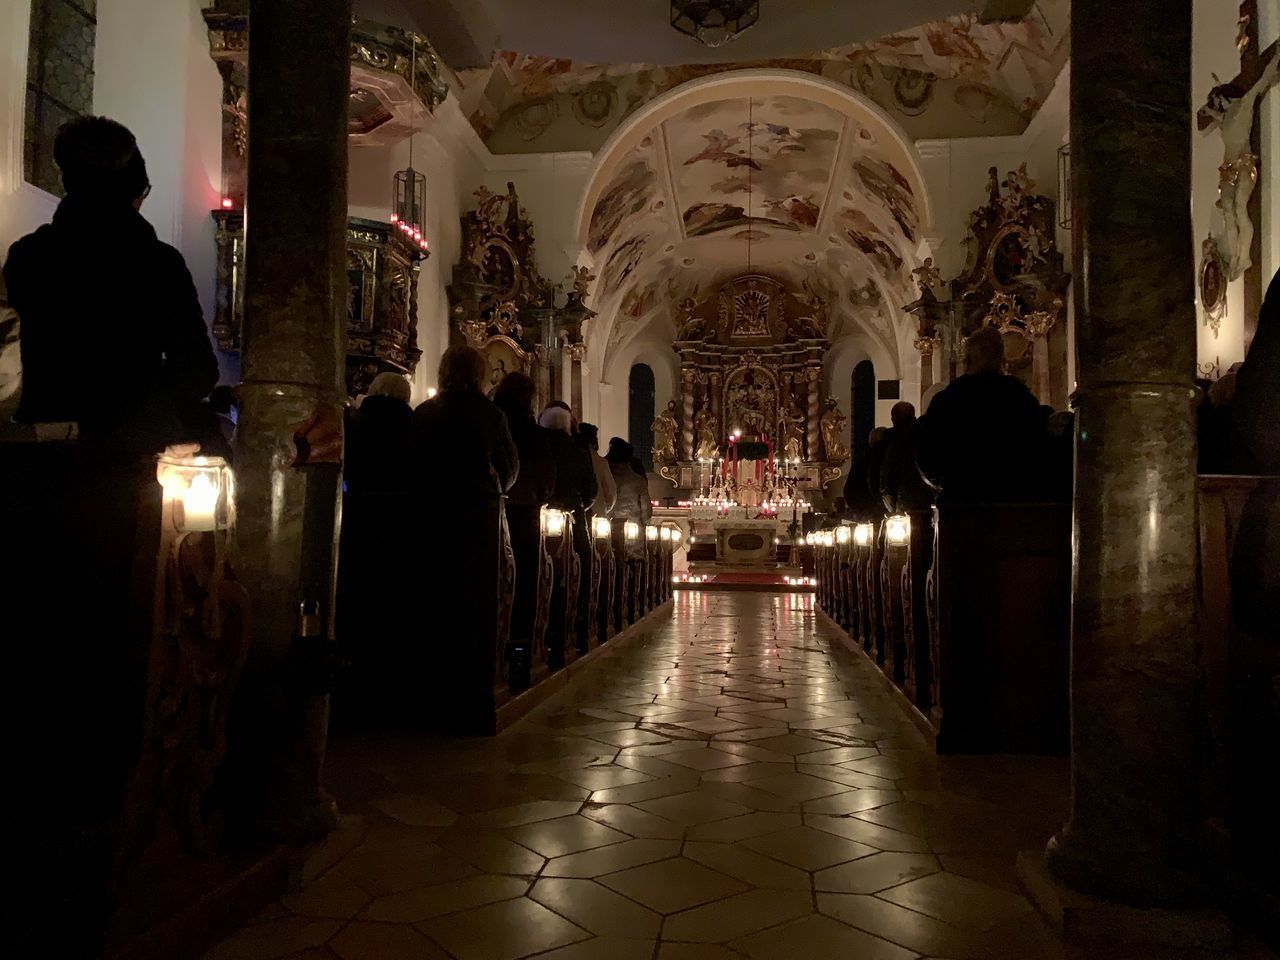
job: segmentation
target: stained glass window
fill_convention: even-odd
[[[53,147],[57,130],[65,121],[92,113],[97,0],[32,0],[28,60],[24,142],[24,173],[26,181],[59,197],[63,193],[60,176],[54,160]]]

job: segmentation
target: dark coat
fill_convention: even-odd
[[[882,439],[884,449],[883,460],[879,467],[878,492],[886,510],[892,513],[929,509],[933,499],[931,491],[921,475],[916,460],[916,422],[890,428]]]
[[[884,508],[879,492],[879,473],[888,445],[886,436],[882,436],[879,441],[853,462],[844,489],[844,498],[846,502],[848,515],[858,521],[875,522],[884,516]]]
[[[1024,500],[1038,495],[1038,477],[1044,458],[1045,430],[1038,402],[1024,383],[1017,378],[997,373],[979,373],[960,376],[934,397],[925,416],[917,420],[917,456],[922,472],[949,500],[978,501]]]
[[[367,396],[350,418],[344,464],[344,475],[350,490],[354,492],[395,492],[407,489],[409,474],[409,436],[413,413],[408,403],[388,395]]]
[[[519,468],[516,478],[507,493],[507,505],[530,507],[545,505],[554,493],[556,481],[556,463],[552,456],[546,431],[538,425],[531,413],[525,411],[501,410],[505,415],[518,455]]]
[[[499,409],[476,389],[447,390],[419,405],[413,413],[409,437],[411,488],[420,493],[441,498],[441,507],[446,510],[450,502],[460,501],[466,503],[497,501],[511,486],[520,464],[506,418]]]
[[[25,423],[79,421],[82,438],[130,454],[158,451],[166,444],[188,439],[182,413],[210,393],[218,380],[218,366],[191,277],[180,252],[160,241],[151,225],[128,205],[96,203],[69,197],[61,202],[50,223],[12,244],[3,270],[9,298],[21,320],[22,398],[15,418]]]
[[[548,444],[556,470],[554,489],[548,503],[559,509],[573,511],[580,521],[585,510],[590,509],[596,498],[598,484],[589,452],[574,441],[570,435],[560,430],[547,430],[546,432]]]

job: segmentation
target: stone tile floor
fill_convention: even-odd
[[[1016,851],[1040,846],[1066,817],[1066,763],[1037,757],[938,758],[884,690],[872,665],[843,649],[807,595],[680,593],[672,615],[657,617],[549,702],[497,738],[465,740],[391,736],[340,740],[331,749],[328,778],[344,814],[342,826],[308,861],[305,885],[210,952],[205,960],[508,960],[535,955],[546,960],[804,960],[808,958],[1042,960],[1063,952],[1019,891],[1013,870]]]

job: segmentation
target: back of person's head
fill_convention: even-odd
[[[1001,372],[1005,354],[1003,336],[996,328],[984,325],[965,339],[965,363],[966,373],[971,374],[991,372]]]
[[[630,462],[634,456],[634,449],[630,443],[620,437],[611,438],[605,459],[611,463],[625,464]]]
[[[230,385],[223,384],[215,387],[209,396],[208,401],[210,407],[215,413],[228,416],[235,405],[235,389]]]
[[[871,430],[868,439],[869,447],[873,448],[881,442],[887,432],[887,428],[881,426],[877,426]]]
[[[898,401],[891,409],[891,421],[894,427],[902,427],[909,426],[916,419],[914,406],[909,401]]]
[[[494,403],[510,415],[531,416],[536,392],[536,385],[531,378],[521,372],[511,372],[506,375],[497,386],[493,397]]]
[[[598,426],[594,424],[584,422],[579,424],[577,436],[586,447],[594,452],[598,452],[599,440],[599,433]]]
[[[384,371],[375,376],[367,392],[369,396],[388,396],[399,400],[407,404],[410,400],[411,390],[410,385],[404,376],[390,371]]]
[[[99,116],[86,116],[67,122],[60,127],[55,137],[54,156],[68,196],[113,201],[126,204],[136,201],[145,195],[150,186],[145,164],[134,136],[127,128],[115,121]]]
[[[483,356],[470,345],[460,344],[448,348],[441,357],[438,369],[438,380],[440,392],[446,392],[460,390],[479,390],[484,379],[486,367]]]
[[[571,434],[572,413],[565,407],[553,404],[546,407],[539,418],[539,425],[546,429]]]

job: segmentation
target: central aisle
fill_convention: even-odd
[[[344,815],[343,826],[308,866],[309,885],[211,952],[212,960],[296,958],[509,960],[535,954],[550,960],[692,960],[739,957],[786,960],[845,956],[868,960],[930,957],[1038,960],[1062,953],[1019,892],[1013,870],[1015,851],[1039,846],[1064,819],[1065,763],[1027,758],[938,758],[884,691],[873,665],[844,650],[807,595],[679,593],[671,617],[661,615],[532,716],[493,740],[367,738],[341,741],[331,750],[330,779]]]

